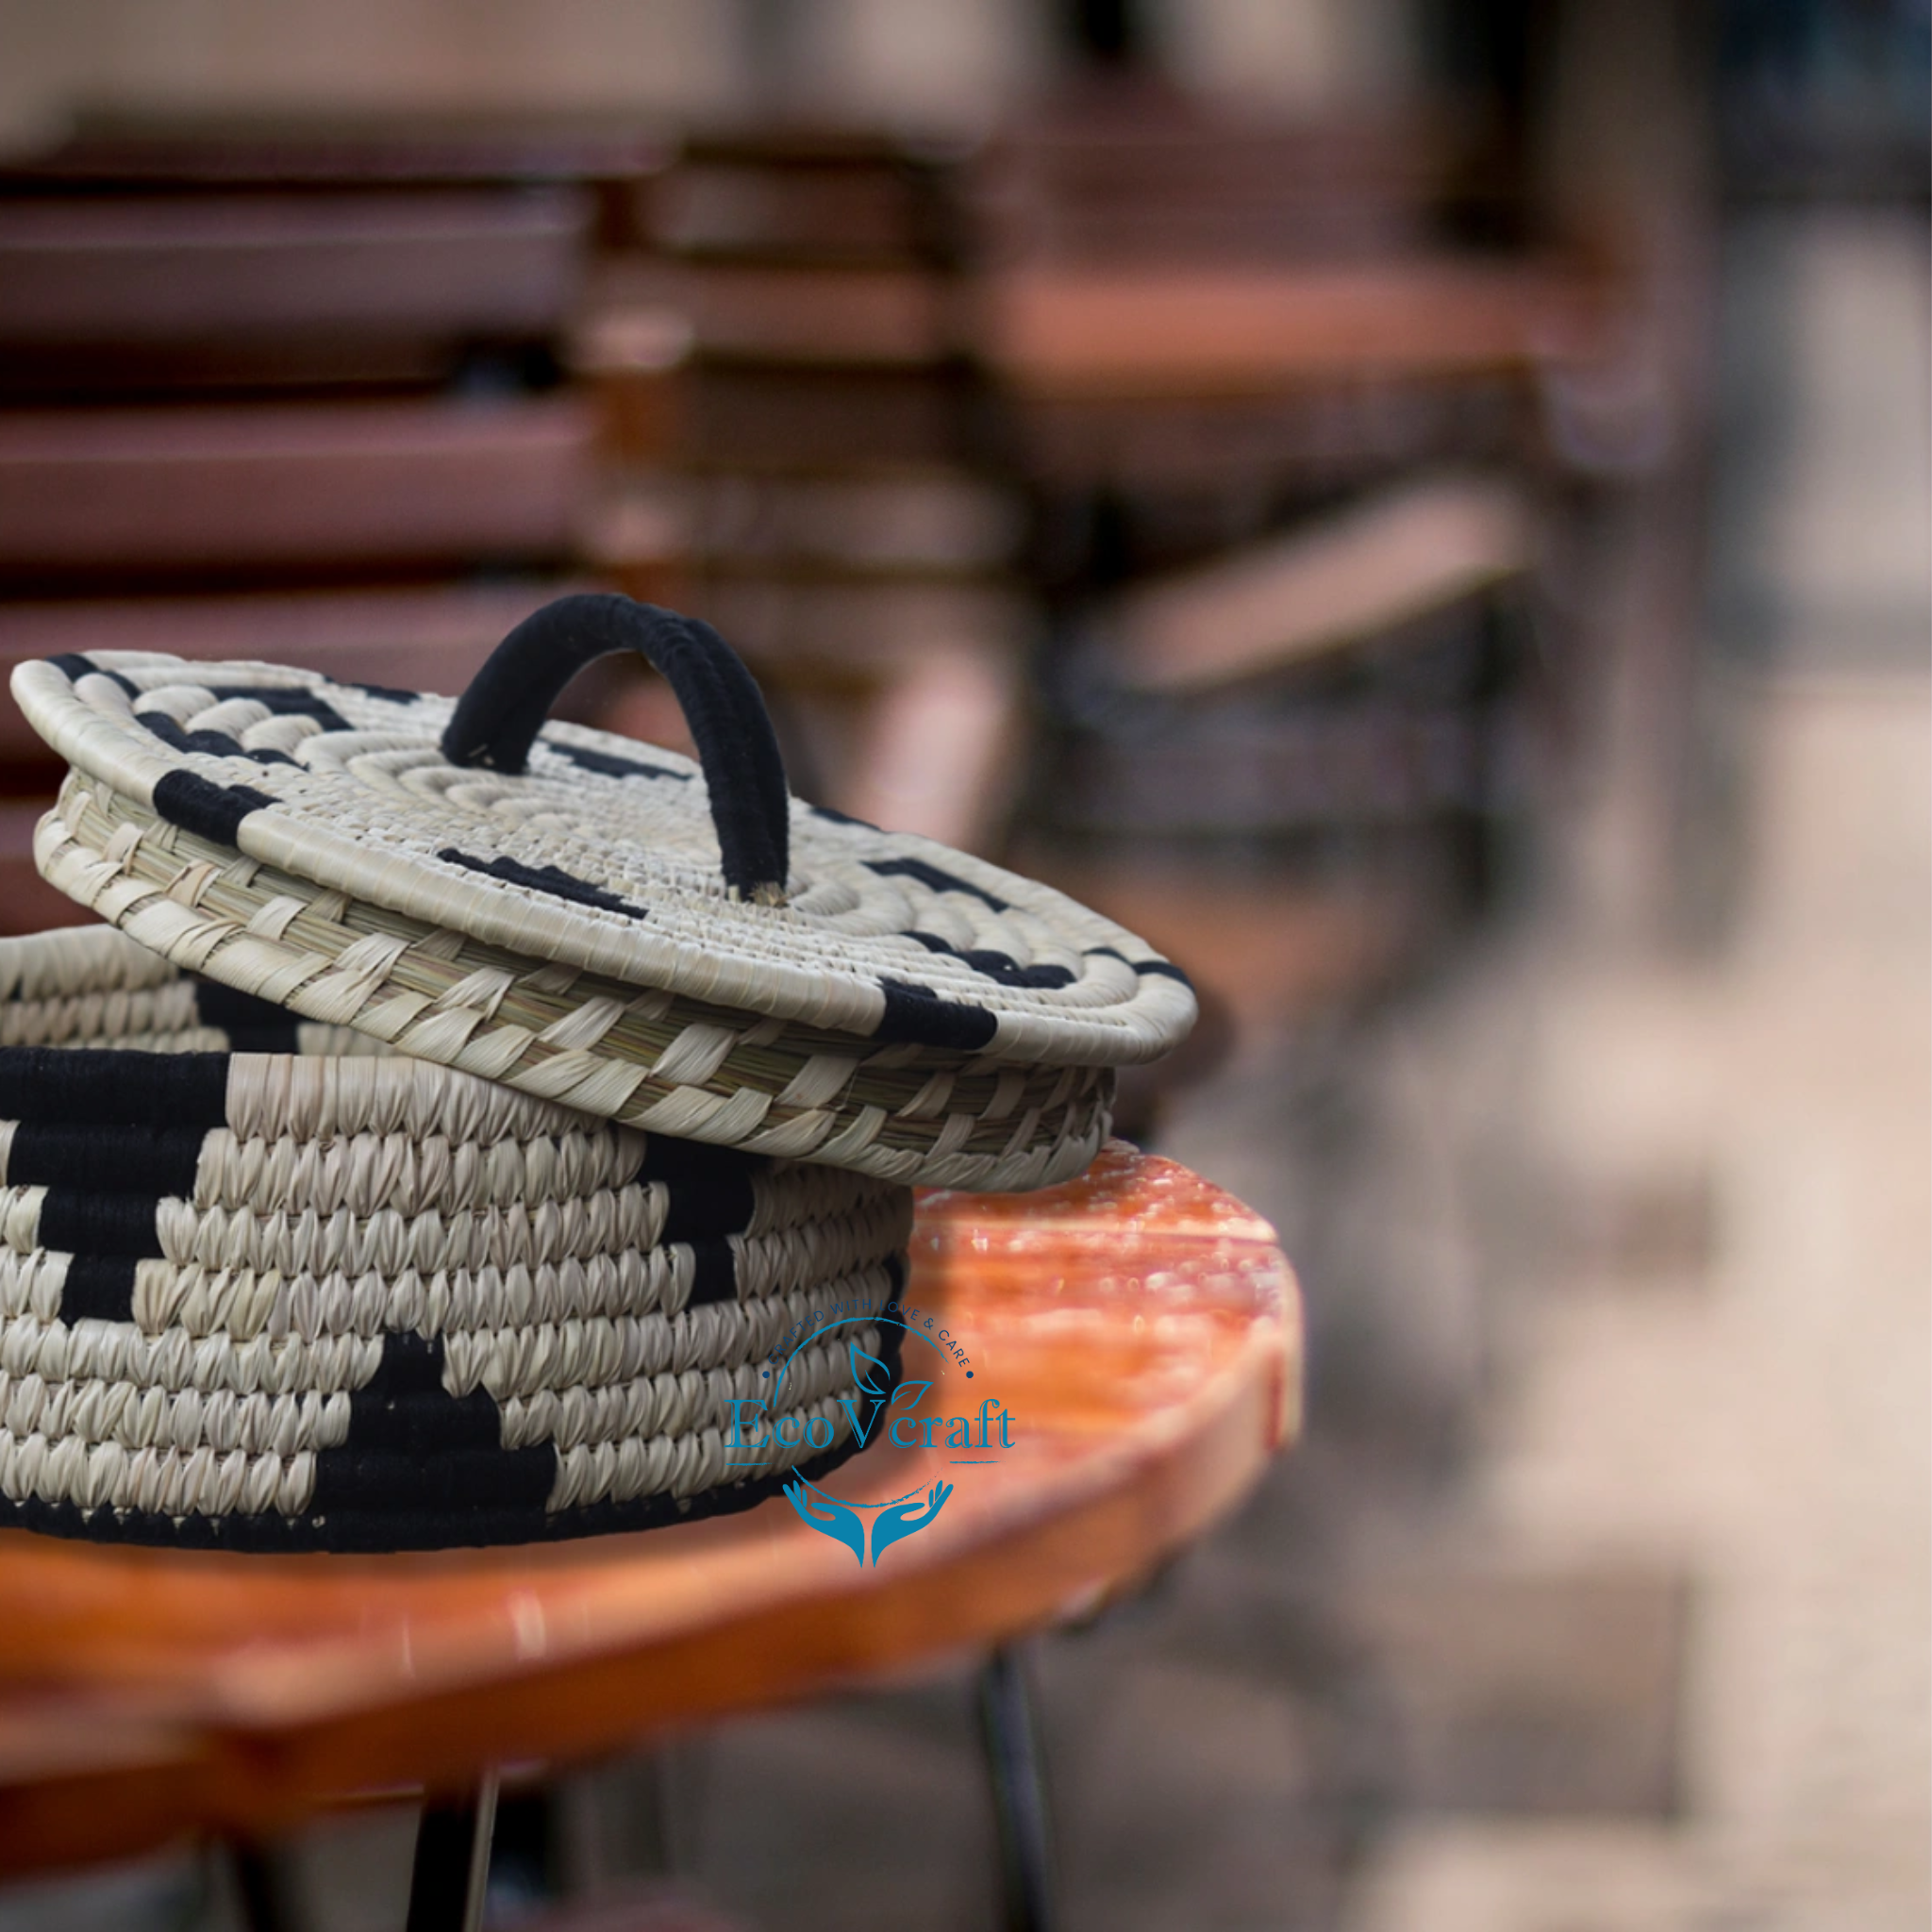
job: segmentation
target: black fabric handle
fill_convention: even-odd
[[[779,748],[757,683],[740,658],[709,625],[612,593],[577,593],[556,599],[512,629],[479,670],[459,701],[441,741],[443,754],[455,765],[520,774],[553,703],[577,672],[599,658],[627,650],[639,651],[664,675],[677,697],[698,752],[719,843],[724,882],[742,897],[781,904],[789,870],[789,793]]]

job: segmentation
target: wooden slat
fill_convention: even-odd
[[[755,254],[825,259],[893,259],[921,255],[933,243],[930,200],[916,178],[891,165],[783,165],[722,160],[690,161],[670,171],[653,185],[652,237],[661,247],[701,255]]]
[[[1107,395],[1014,395],[1013,431],[1028,472],[1049,487],[1088,490],[1106,486],[1143,494],[1238,491],[1251,485],[1277,489],[1285,478],[1317,490],[1352,485],[1424,464],[1493,460],[1520,462],[1540,447],[1536,391],[1516,372],[1459,373],[1424,377],[1358,374],[1337,378],[1297,375],[1263,391],[1118,397]]]
[[[527,192],[454,191],[441,193],[42,199],[0,202],[0,349],[199,345],[271,334],[326,340],[345,333],[452,341],[535,338],[559,330],[578,298],[594,210],[585,193],[552,189]]]
[[[895,677],[905,665],[927,653],[966,647],[1016,660],[1029,632],[1028,608],[1016,589],[994,582],[858,581],[716,572],[693,578],[693,608],[728,637],[760,671],[768,666],[781,677],[795,670],[821,667],[877,677]]]
[[[1182,693],[1262,675],[1397,629],[1524,573],[1533,561],[1534,531],[1523,493],[1497,480],[1449,475],[1399,486],[1310,525],[1228,554],[1186,573],[1137,584],[1107,615],[1111,662],[1126,684],[1149,691]]]
[[[999,136],[969,170],[970,192],[985,249],[1003,259],[1162,264],[1333,259],[1413,247],[1424,240],[1432,207],[1442,199],[1452,158],[1444,129],[1423,117],[1354,112],[1342,119],[1286,121],[1211,108],[1167,87],[1114,83],[1062,94]]]
[[[17,413],[0,419],[0,571],[40,578],[103,568],[175,570],[558,557],[569,552],[583,498],[595,423],[586,399],[560,395],[475,404],[461,401]]]
[[[14,157],[7,172],[18,180],[74,185],[140,183],[156,187],[271,187],[297,185],[594,182],[643,179],[668,164],[673,151],[668,142],[632,117],[454,115],[412,108],[407,115],[289,113],[267,116],[207,111],[94,111],[83,116],[74,132],[37,154]]]
[[[1316,706],[1287,715],[1186,717],[1150,741],[1086,736],[1072,740],[1054,763],[1051,792],[1039,808],[1041,817],[1059,829],[1115,838],[1271,835],[1348,826],[1399,826],[1482,809],[1492,789],[1494,724],[1473,704],[1362,703]]]
[[[848,475],[869,467],[929,468],[962,461],[968,438],[965,391],[946,372],[914,368],[891,369],[792,368],[741,363],[702,366],[692,372],[682,402],[684,447],[705,468]]]
[[[936,471],[897,476],[795,477],[751,473],[641,475],[602,500],[587,539],[587,555],[602,567],[624,568],[653,561],[682,563],[690,575],[716,581],[733,578],[809,587],[824,585],[975,584],[1007,579],[1019,568],[1024,509],[1015,496],[965,473]]]
[[[661,261],[622,263],[600,274],[593,298],[598,316],[590,332],[625,326],[602,318],[630,312],[668,312],[683,319],[695,351],[718,356],[811,364],[925,365],[945,359],[957,351],[951,294],[944,278],[919,268],[903,266],[786,266],[732,262],[700,263]]]
[[[683,480],[676,492],[688,529],[687,544],[697,566],[753,574],[762,571],[813,572],[877,577],[972,577],[1013,570],[1024,533],[1024,508],[1012,492],[964,471],[938,471],[891,477],[791,477],[702,475]]]
[[[1448,255],[1323,269],[1013,269],[987,278],[979,293],[979,345],[997,374],[1024,396],[1111,399],[1258,394],[1307,380],[1466,375],[1525,371],[1587,355],[1596,333],[1595,305],[1586,285],[1549,266],[1489,264]]]

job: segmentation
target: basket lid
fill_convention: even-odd
[[[462,699],[337,682],[307,670],[117,652],[20,666],[12,689],[29,722],[87,779],[214,852],[231,850],[269,870],[279,915],[257,902],[218,931],[149,918],[139,926],[92,868],[41,864],[61,888],[181,963],[313,1015],[380,1029],[368,1007],[315,1014],[300,985],[278,983],[265,940],[325,899],[363,912],[373,943],[394,914],[399,951],[416,926],[482,944],[569,998],[574,974],[701,1004],[741,1025],[741,1043],[774,1041],[787,1027],[922,1056],[1031,1068],[1107,1068],[1158,1057],[1185,1036],[1195,1009],[1184,974],[1119,925],[1041,884],[919,837],[888,832],[791,798],[756,683],[708,625],[610,595],[566,596],[519,625],[478,674]],[[691,724],[699,762],[594,729],[544,721],[552,701],[581,666],[615,649],[641,649],[667,675]],[[609,1005],[608,986],[587,985],[578,1006]]]

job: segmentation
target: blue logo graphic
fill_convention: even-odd
[[[795,1480],[783,1491],[801,1519],[813,1528],[852,1549],[862,1568],[866,1561],[866,1529],[854,1507],[825,1495],[801,1480]],[[884,1548],[932,1524],[954,1491],[951,1483],[933,1485],[923,1506],[916,1498],[888,1506],[876,1518],[872,1525],[871,1557],[875,1566]],[[815,1512],[821,1507],[829,1513],[823,1516]]]
[[[940,1358],[934,1374],[942,1374],[949,1358],[974,1379],[969,1358],[946,1328],[934,1329],[933,1318],[893,1301],[880,1313],[843,1308],[828,1317],[815,1315],[808,1334],[800,1323],[787,1353],[774,1356],[770,1396],[736,1400],[724,1444],[737,1469],[771,1468],[779,1449],[829,1449],[835,1425],[825,1415],[802,1416],[783,1400],[786,1378],[800,1354],[843,1327],[854,1392],[838,1398],[850,1424],[851,1440],[861,1449],[880,1436],[901,1449],[983,1453],[948,1455],[956,1466],[997,1461],[999,1450],[1014,1447],[1013,1418],[995,1396],[982,1399],[976,1414],[921,1413],[934,1379],[903,1379],[894,1387],[890,1364],[866,1350],[852,1330],[876,1324],[899,1330],[903,1337],[924,1341]],[[877,1563],[885,1550],[936,1522],[955,1490],[946,1479],[874,1503],[836,1496],[805,1475],[795,1474],[782,1491],[804,1524],[852,1551],[859,1564]]]

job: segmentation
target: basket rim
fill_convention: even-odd
[[[1077,1174],[1098,1150],[1110,1123],[1111,1070],[1003,1064],[975,1055],[925,1056],[907,1045],[858,1056],[844,1040],[693,1005],[528,962],[395,913],[358,914],[341,895],[294,896],[286,875],[169,824],[145,807],[74,773],[36,834],[35,859],[43,874],[152,951],[323,1024],[348,1024],[416,1060],[444,1064],[543,1100],[675,1137],[856,1169],[890,1181],[1021,1191]]]

